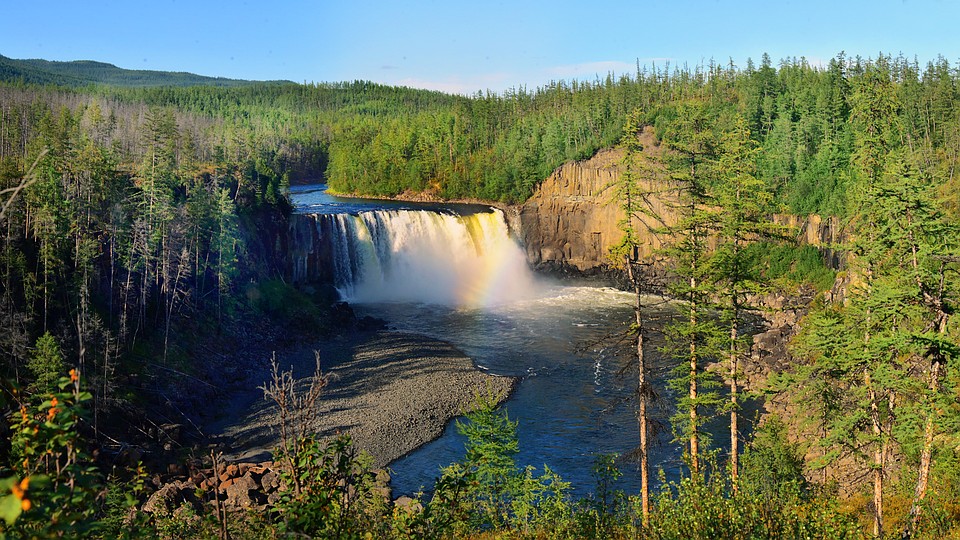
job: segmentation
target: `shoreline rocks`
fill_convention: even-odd
[[[386,465],[440,436],[450,420],[468,411],[478,391],[493,392],[504,401],[514,389],[517,379],[490,375],[478,370],[471,359],[447,342],[414,334],[377,330],[350,334],[306,345],[276,355],[281,370],[291,369],[297,381],[312,376],[315,365],[314,351],[320,352],[321,366],[329,381],[321,396],[315,433],[329,440],[342,432],[351,434],[356,449],[368,452],[373,458],[372,480],[376,491],[389,503],[392,491]],[[268,459],[279,438],[274,407],[264,399],[262,389],[235,390],[221,419],[208,424],[204,430],[213,434],[212,446],[224,454],[217,470],[195,458],[168,468],[166,475],[155,475],[149,483],[155,490],[141,507],[143,513],[163,515],[176,513],[185,505],[198,512],[218,500],[229,510],[264,510],[277,501],[282,489],[278,466]]]
[[[473,403],[477,391],[490,391],[504,399],[513,391],[516,380],[487,374],[477,369],[472,360],[449,343],[414,334],[380,330],[369,332],[358,332],[345,337],[306,345],[276,356],[281,372],[290,369],[297,380],[312,376],[315,365],[314,350],[320,353],[322,371],[328,378],[316,412],[316,433],[323,438],[330,438],[341,432],[350,434],[358,447],[370,453],[376,467],[382,467],[440,436],[450,420],[465,413]],[[225,459],[232,461],[256,461],[266,459],[277,443],[279,434],[275,427],[275,407],[263,399],[263,390],[255,389],[233,398],[238,410],[230,411],[226,417],[208,426],[207,431],[215,434],[213,441],[225,449]]]

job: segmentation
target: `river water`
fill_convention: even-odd
[[[319,185],[291,189],[298,212],[325,214],[341,223],[350,249],[343,248],[351,280],[337,285],[358,314],[385,318],[391,327],[449,341],[470,356],[481,370],[520,378],[517,388],[504,406],[510,418],[518,422],[519,454],[515,457],[519,466],[551,467],[582,496],[594,489],[591,467],[599,454],[627,455],[638,445],[636,406],[630,399],[635,389],[636,369],[621,372],[633,346],[624,336],[633,317],[631,294],[594,284],[556,283],[532,274],[523,263],[523,251],[510,237],[499,213],[486,207],[422,205],[329,197]],[[439,439],[392,463],[394,495],[430,490],[442,467],[464,457],[464,441],[451,423]],[[670,479],[679,476],[680,449],[672,442],[667,421],[670,411],[665,407],[655,413],[664,428],[655,436],[650,458],[654,471],[662,467]],[[625,460],[618,486],[629,493],[639,492],[639,475],[635,464]],[[647,353],[654,358],[654,377],[660,390],[668,368],[658,355],[656,334]],[[463,288],[480,288],[479,294],[459,295]],[[437,277],[444,275],[471,276],[460,281]],[[409,291],[431,291],[419,298]],[[483,267],[479,281],[474,276],[477,267]],[[663,316],[663,312],[653,311],[647,317]]]

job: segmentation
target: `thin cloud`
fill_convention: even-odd
[[[599,61],[595,62],[557,66],[545,69],[544,72],[549,76],[565,79],[570,79],[588,77],[592,77],[598,75],[604,75],[611,72],[618,73],[631,72],[635,70],[635,65],[620,61]]]
[[[469,95],[488,90],[499,91],[510,85],[510,76],[504,73],[490,73],[467,78],[453,77],[435,80],[412,77],[400,79],[388,84],[439,91],[452,94]]]

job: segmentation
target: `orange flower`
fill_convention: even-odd
[[[69,371],[69,373],[71,382],[75,382],[79,379],[79,375],[78,371],[74,368]]]
[[[47,417],[47,421],[51,421],[55,418],[56,414],[60,411],[56,408],[52,407],[48,410]]]
[[[56,407],[58,403],[58,401],[56,397],[54,396],[51,401],[51,407]]]
[[[11,491],[14,496],[19,499],[24,499],[24,495],[29,486],[29,477],[26,477],[17,484],[15,484],[11,487]]]
[[[21,508],[23,512],[29,511],[32,505],[31,501],[27,499],[23,499],[22,501],[21,499]]]

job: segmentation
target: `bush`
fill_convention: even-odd
[[[79,372],[71,369],[69,378],[60,378],[56,384],[57,391],[38,398],[39,404],[25,399],[12,420],[11,460],[9,470],[13,474],[0,480],[0,517],[4,522],[0,527],[0,536],[23,537],[81,536],[96,529],[97,502],[103,483],[90,458],[84,450],[78,430],[86,402],[91,399],[91,394],[80,391]]]
[[[282,520],[282,528],[285,532],[324,538],[359,538],[369,533],[382,538],[389,523],[387,519],[387,498],[377,490],[369,456],[358,453],[348,435],[341,435],[326,444],[314,439],[303,441],[294,457],[296,471],[284,470],[281,475],[282,483],[288,487],[299,486],[299,490],[286,489],[276,507]]]
[[[537,476],[533,467],[519,469],[514,460],[518,447],[516,431],[517,422],[511,421],[505,412],[497,409],[498,396],[482,393],[477,395],[473,411],[466,414],[467,422],[457,422],[457,430],[467,437],[465,459],[444,469],[427,510],[435,535],[451,534],[461,535],[483,531],[511,531],[517,534],[534,534],[555,537],[562,536],[571,523],[572,511],[568,494],[570,486],[546,466],[542,475]]]

